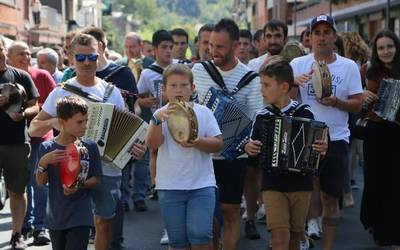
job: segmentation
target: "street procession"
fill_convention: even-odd
[[[400,0],[323,0],[319,1],[241,0],[0,0],[0,249],[87,250],[306,250],[400,250],[399,166],[396,147],[400,133]]]

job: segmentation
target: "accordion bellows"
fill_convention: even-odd
[[[374,105],[373,110],[378,116],[385,120],[396,123],[400,125],[400,114],[399,110],[400,106],[400,80],[390,79],[383,79],[380,84],[380,86],[377,94],[379,99],[377,103]]]
[[[89,103],[89,108],[88,112],[89,116],[86,133],[83,138],[93,140],[97,144],[102,160],[109,163],[118,168],[123,169],[131,158],[130,151],[134,143],[144,143],[146,133],[148,125],[141,118],[130,112],[125,110],[121,110],[115,107],[115,105],[106,103]]]
[[[271,117],[264,120],[262,127],[263,134],[261,139],[263,144],[261,151],[259,163],[260,167],[270,172],[286,174],[290,172],[295,172],[306,175],[313,175],[317,174],[319,164],[320,154],[312,149],[312,145],[315,140],[320,140],[326,137],[327,133],[327,127],[325,123],[309,119],[289,116],[283,116],[281,117]]]

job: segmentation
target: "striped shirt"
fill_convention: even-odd
[[[249,111],[249,117],[254,119],[256,112],[263,107],[263,99],[260,90],[261,87],[260,82],[260,78],[256,77],[247,85],[241,89],[234,96],[236,100],[242,104],[246,105]],[[197,91],[199,103],[203,102],[205,95],[211,86],[220,89],[220,88],[212,79],[201,63],[197,63],[193,66],[192,70],[194,77],[194,82]],[[227,88],[230,92],[234,89],[244,75],[250,70],[247,66],[240,62],[231,70],[227,71],[223,71],[217,67],[222,77]]]

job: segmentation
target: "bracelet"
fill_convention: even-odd
[[[43,167],[39,165],[38,164],[37,170],[39,173],[43,173],[47,172],[48,168]]]
[[[163,121],[157,119],[157,118],[154,114],[151,118],[150,123],[151,125],[155,125],[156,126],[160,125]]]

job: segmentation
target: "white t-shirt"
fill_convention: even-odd
[[[213,168],[212,158],[211,154],[192,148],[185,148],[175,142],[168,131],[167,122],[162,123],[162,132],[164,136],[164,141],[158,150],[156,176],[156,189],[165,190],[192,190],[207,187],[216,186],[216,183]],[[222,134],[213,114],[207,107],[194,103],[193,108],[198,121],[198,137],[214,137]],[[168,107],[166,105],[160,109]]]
[[[42,107],[43,111],[44,111],[53,117],[57,117],[56,105],[58,100],[64,97],[69,96],[74,94],[65,90],[58,86],[51,92],[44,103]],[[108,83],[107,83],[99,78],[96,78],[96,84],[90,87],[84,86],[77,82],[76,77],[69,79],[66,83],[80,88],[84,91],[90,94],[96,98],[102,101],[104,94],[105,90]],[[125,103],[118,88],[114,87],[112,92],[107,101],[107,102],[115,105],[121,109],[125,109]],[[103,174],[107,176],[120,176],[122,171],[102,161],[103,169]]]
[[[249,113],[249,118],[254,118],[257,111],[263,107],[263,99],[260,91],[261,87],[260,82],[260,78],[256,76],[251,82],[241,89],[234,96],[237,101],[247,106]],[[220,88],[212,79],[201,63],[196,63],[192,69],[194,80],[195,88],[198,94],[198,99],[200,103],[202,103],[207,92],[211,87]],[[231,93],[241,79],[250,69],[245,65],[239,61],[237,65],[232,69],[228,71],[222,71],[217,67],[226,85],[227,88]]]
[[[322,121],[328,124],[330,136],[332,141],[343,140],[349,141],[350,132],[348,126],[348,112],[341,110],[337,108],[320,104],[316,99],[312,86],[311,79],[304,86],[299,88],[300,92],[301,102],[309,104],[316,120]],[[328,64],[328,67],[331,74],[332,84],[332,94],[342,100],[347,100],[349,96],[362,93],[362,87],[360,74],[356,63],[351,60],[335,54],[337,59],[332,63]],[[302,74],[308,74],[311,72],[312,64],[315,61],[313,53],[302,57],[296,58],[290,63],[293,69],[294,75],[296,77]]]
[[[252,70],[258,73],[259,73],[261,67],[268,56],[268,53],[265,53],[265,54],[251,60],[249,62],[247,66]]]

